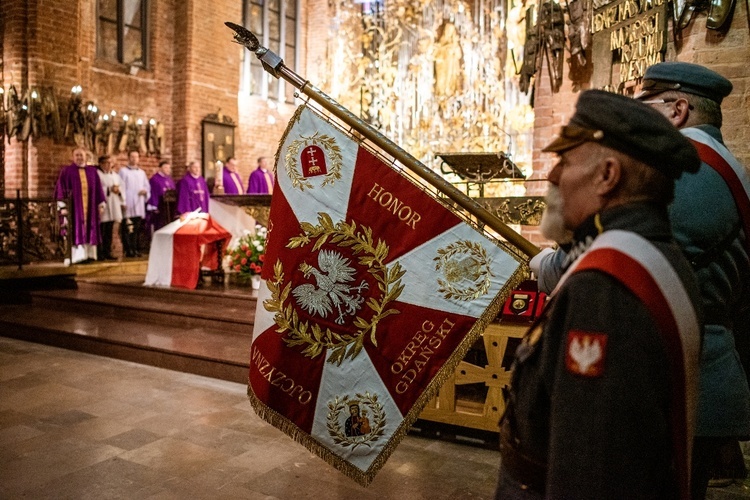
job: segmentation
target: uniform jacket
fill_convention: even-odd
[[[512,419],[520,453],[547,465],[546,493],[549,498],[601,499],[677,498],[677,489],[671,441],[669,405],[672,390],[666,349],[653,317],[644,303],[615,279],[598,271],[586,270],[571,274],[557,291],[540,324],[541,334],[537,341],[519,347],[513,372],[510,408],[503,425]],[[647,204],[632,204],[603,211],[600,219],[605,231],[612,229],[632,231],[650,241],[672,265],[698,315],[694,331],[697,336],[700,313],[699,293],[688,262],[672,239],[666,211]],[[601,373],[596,376],[584,376],[571,372],[565,363],[571,331],[603,334],[607,338]],[[576,241],[569,255],[581,255],[598,234],[591,217],[576,232]]]
[[[695,268],[706,318],[701,366],[701,395],[696,436],[750,436],[750,389],[735,348],[732,330],[733,315],[741,301],[750,301],[750,262],[743,246],[745,235],[741,230],[738,210],[727,184],[713,168],[704,163],[695,175],[683,175],[676,183],[675,201],[669,210],[675,237],[690,261],[697,261],[708,252],[711,262]],[[703,125],[695,127],[722,143],[721,132],[713,126]],[[721,245],[728,237],[731,243]],[[684,134],[692,129],[682,129]]]

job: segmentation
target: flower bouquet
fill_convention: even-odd
[[[234,247],[228,249],[227,254],[229,261],[228,266],[230,270],[236,272],[239,280],[247,282],[252,280],[254,276],[259,276],[261,272],[264,260],[265,254],[267,231],[265,227],[256,224],[256,229],[255,234],[248,233],[241,238]]]

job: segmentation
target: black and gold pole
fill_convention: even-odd
[[[287,67],[279,56],[261,45],[256,36],[244,27],[230,22],[224,23],[235,32],[234,37],[235,41],[244,46],[258,57],[265,71],[277,78],[282,78],[343,122],[389,154],[414,173],[437,189],[483,224],[499,234],[526,255],[532,257],[539,252],[539,248],[516,232],[476,202],[379,132]]]

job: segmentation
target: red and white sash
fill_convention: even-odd
[[[586,270],[596,270],[612,276],[637,296],[650,312],[657,324],[668,352],[671,380],[673,388],[670,408],[672,427],[672,438],[680,490],[680,498],[689,498],[691,453],[697,403],[698,369],[700,346],[700,329],[696,313],[682,282],[667,259],[646,239],[630,231],[612,230],[603,233],[595,239],[590,248],[572,265],[561,279],[555,293],[571,274]]]
[[[745,235],[745,248],[750,256],[750,177],[747,171],[723,144],[701,129],[695,128],[687,128],[680,131],[695,145],[701,160],[712,168],[722,177],[729,187],[738,210]]]

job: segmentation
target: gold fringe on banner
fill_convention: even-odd
[[[334,453],[326,446],[285,417],[262,402],[255,394],[248,379],[248,398],[257,415],[280,430],[353,480],[363,486],[369,485],[377,473],[383,466],[431,399],[435,397],[441,387],[453,374],[469,350],[491,322],[495,319],[512,290],[529,277],[529,271],[526,265],[526,257],[514,247],[489,235],[476,226],[468,217],[443,201],[410,176],[402,175],[415,185],[429,194],[432,198],[482,233],[492,242],[520,264],[437,373],[428,384],[409,410],[394,433],[389,437],[382,450],[366,470],[362,470]],[[351,137],[351,133],[345,130],[331,118],[323,116],[318,110],[305,104],[298,108],[289,123],[279,143],[275,157],[276,166],[282,160],[282,147],[295,124],[300,120],[301,114],[306,107]],[[353,137],[355,142],[371,151],[392,168],[397,168],[374,148]]]

